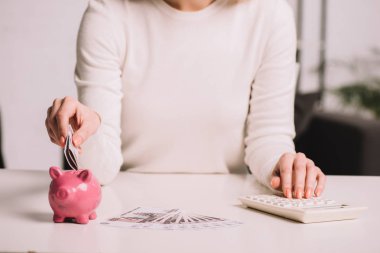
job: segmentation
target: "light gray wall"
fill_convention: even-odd
[[[334,0],[332,1],[327,1],[327,38],[325,46],[326,48],[328,66],[326,70],[326,83],[328,89],[332,89],[355,79],[358,77],[339,64],[332,64],[337,61],[351,62],[356,58],[370,58],[374,55],[369,51],[375,47],[380,48],[380,0]],[[304,39],[300,44],[303,50],[303,56],[302,58],[303,66],[301,74],[301,91],[308,92],[317,90],[319,81],[316,69],[319,64],[319,51],[320,43],[319,39],[321,2],[304,0],[304,25],[303,29]],[[335,104],[324,103],[326,108],[332,108]]]
[[[49,142],[44,125],[46,110],[54,98],[69,95],[76,96],[73,80],[73,73],[75,62],[75,45],[76,35],[81,16],[87,4],[87,0],[0,0],[0,106],[3,128],[3,147],[7,168],[34,169],[46,170],[50,165],[59,165],[61,161],[61,150]],[[350,59],[358,55],[368,54],[368,49],[373,46],[380,46],[380,15],[378,15],[380,8],[380,0],[336,0],[329,1],[328,32],[327,50],[329,59]],[[301,89],[305,92],[316,90],[318,81],[315,70],[319,60],[318,54],[319,42],[319,10],[320,2],[316,0],[310,1],[303,0],[305,4],[304,21],[303,63]],[[330,88],[353,78],[344,71],[333,68],[327,71],[327,82]],[[326,108],[335,106],[334,102],[327,103]],[[289,0],[295,8],[296,0]]]
[[[327,52],[327,59],[330,64],[327,69],[326,78],[327,89],[331,90],[343,86],[351,81],[368,76],[375,75],[380,78],[380,73],[379,56],[375,57],[371,51],[372,47],[380,50],[380,0],[333,0],[328,3],[331,10],[328,16],[329,23],[328,32],[328,37],[326,46]],[[357,109],[343,105],[337,97],[330,92],[326,92],[323,102],[323,106],[325,110],[351,113],[354,112],[364,117],[372,118],[374,116],[365,111],[357,111]],[[354,72],[344,66],[340,63],[336,65],[335,61],[350,63],[356,61],[360,71]],[[377,60],[377,64],[373,63]]]
[[[76,34],[82,14],[87,4],[86,0],[0,0],[0,104],[3,132],[3,147],[6,166],[10,168],[37,169],[43,170],[47,169],[52,165],[61,165],[61,150],[50,142],[46,133],[44,122],[46,110],[54,98],[66,95],[76,95],[73,79],[73,73],[75,62],[75,54]]]

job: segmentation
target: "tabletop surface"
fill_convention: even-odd
[[[10,169],[0,171],[0,252],[175,252],[286,252],[380,252],[379,240],[380,228],[380,207],[378,194],[380,190],[380,177],[334,176],[329,176],[327,186],[323,197],[351,204],[370,207],[359,219],[354,220],[307,224],[303,224],[242,207],[237,199],[239,195],[250,194],[267,193],[267,190],[257,183],[251,175],[208,174],[204,175],[194,174],[145,174],[122,172],[112,184],[102,188],[103,199],[97,210],[98,218],[86,225],[67,223],[56,224],[52,222],[52,211],[48,202],[48,188],[51,181],[47,171],[29,171]],[[180,208],[197,213],[240,221],[244,224],[235,227],[199,230],[160,230],[119,228],[98,224],[103,220],[136,207]]]

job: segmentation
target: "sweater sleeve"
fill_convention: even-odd
[[[295,83],[295,58],[296,42],[294,18],[292,11],[285,1],[279,0],[276,7],[273,18],[272,25],[261,64],[256,74],[255,79],[252,84],[250,106],[247,121],[247,136],[245,140],[246,147],[245,152],[245,161],[257,180],[270,188],[270,179],[273,170],[281,155],[287,152],[295,152],[294,147],[293,139],[295,135],[294,124],[294,105]]]
[[[112,181],[119,171],[123,161],[121,150],[121,128],[120,124],[122,92],[121,69],[123,60],[122,56],[125,55],[123,45],[125,37],[121,23],[116,21],[114,16],[110,13],[110,8],[103,0],[90,0],[88,7],[84,14],[79,30],[77,44],[77,62],[75,72],[75,80],[77,87],[79,101],[96,111],[101,116],[101,125],[97,132],[86,141],[82,146],[83,151],[79,158],[79,163],[80,167],[91,169],[101,184],[106,184]]]

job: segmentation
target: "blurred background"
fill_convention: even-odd
[[[295,104],[295,120],[297,135],[295,141],[297,149],[307,154],[328,174],[380,175],[380,14],[380,0],[375,0],[288,0],[293,8],[298,31],[298,47],[297,58],[299,66]],[[49,142],[44,123],[47,109],[55,97],[76,96],[76,91],[73,80],[76,37],[81,17],[87,5],[88,0],[0,0],[0,126],[1,132],[0,167],[15,169],[29,169],[46,170],[50,165],[62,165],[62,150]]]

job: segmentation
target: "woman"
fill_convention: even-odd
[[[110,182],[121,168],[141,172],[214,173],[251,171],[261,183],[283,192],[286,197],[309,198],[314,194],[319,196],[324,189],[325,175],[304,154],[295,152],[293,141],[294,136],[293,111],[296,37],[292,12],[285,0],[138,0],[92,0],[89,4],[82,21],[78,35],[76,77],[79,101],[69,97],[54,100],[53,104],[48,110],[46,125],[51,141],[63,147],[69,122],[74,128],[73,144],[83,150],[80,160],[81,167],[91,168],[102,184]]]

